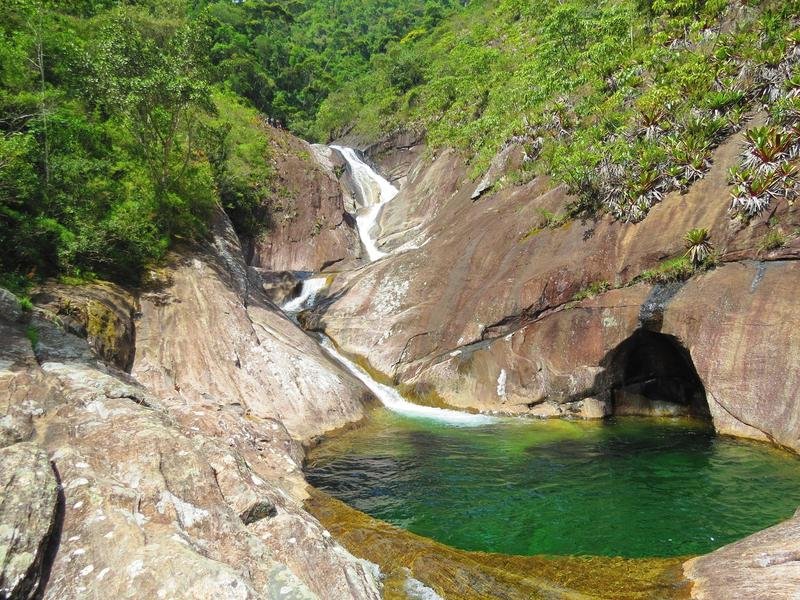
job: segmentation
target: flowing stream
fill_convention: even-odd
[[[398,189],[376,172],[360,158],[354,149],[333,144],[332,148],[340,152],[350,167],[352,178],[358,191],[362,206],[356,217],[357,227],[361,241],[366,251],[370,261],[375,261],[387,255],[377,248],[376,241],[371,235],[372,229],[376,226],[382,207],[398,194]]]
[[[316,301],[318,294],[328,286],[328,276],[310,277],[302,282],[301,290],[298,296],[288,301],[281,307],[284,312],[290,315],[295,315],[305,309],[313,307]]]
[[[327,354],[357,378],[378,398],[385,407],[394,412],[409,417],[427,419],[454,426],[479,426],[494,422],[496,418],[487,415],[475,414],[420,405],[405,400],[397,390],[374,380],[365,370],[339,353],[329,338],[322,336],[320,343]]]

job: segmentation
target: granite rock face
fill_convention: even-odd
[[[45,558],[55,527],[58,504],[58,486],[46,453],[37,444],[30,442],[21,442],[0,449],[0,560],[0,598],[34,598],[42,581]]]
[[[137,322],[137,352],[131,374],[157,395],[189,404],[228,408],[248,417],[279,420],[298,440],[307,441],[325,431],[341,427],[362,417],[367,396],[361,384],[341,370],[324,355],[314,340],[304,333],[266,298],[252,271],[245,265],[237,239],[226,217],[219,215],[214,230],[214,245],[172,254],[163,275],[154,274],[152,283],[141,296],[141,317]]]
[[[343,189],[337,179],[337,173],[344,169],[338,154],[323,146],[311,145],[281,130],[271,129],[270,134],[273,163],[277,176],[276,189],[269,208],[272,218],[267,235],[246,243],[247,259],[252,266],[271,271],[320,271],[326,268],[338,268],[341,263],[359,255],[359,240],[353,222],[347,213]]]
[[[225,216],[219,213],[210,243],[176,252],[164,268],[152,274],[142,297],[142,314],[133,320],[136,355],[131,375],[119,368],[81,328],[48,309],[62,304],[45,302],[24,319],[9,308],[0,310],[0,399],[2,403],[0,466],[4,488],[0,509],[0,550],[3,554],[2,593],[22,598],[33,592],[47,599],[120,598],[277,598],[308,599],[347,598],[378,600],[382,586],[377,566],[352,556],[302,507],[307,494],[302,469],[302,442],[362,417],[368,397],[360,385],[327,361],[311,339],[264,297],[256,273],[245,265],[239,244]],[[96,300],[112,306],[115,296],[103,297],[95,285]]]
[[[419,160],[408,169],[407,184],[381,214],[382,249],[420,247],[397,252],[362,269],[339,274],[319,310],[303,319],[307,327],[326,331],[346,353],[368,357],[373,368],[419,390],[430,390],[454,406],[541,416],[598,416],[609,410],[641,414],[711,413],[719,431],[774,441],[800,451],[800,413],[792,387],[800,367],[796,336],[790,325],[770,328],[758,324],[788,322],[794,301],[790,288],[795,282],[794,260],[800,237],[769,253],[761,249],[764,237],[777,226],[786,233],[800,227],[800,214],[785,203],[776,203],[771,213],[745,224],[730,219],[727,169],[737,161],[743,137],[737,134],[716,151],[713,169],[685,194],[670,194],[639,224],[624,224],[603,216],[593,221],[575,220],[554,228],[545,223],[542,214],[562,212],[570,197],[541,177],[524,184],[486,193],[474,202],[475,182],[470,181],[460,157],[450,151]],[[703,389],[678,391],[687,396],[686,409],[646,400],[645,377],[635,386],[624,381],[625,362],[619,356],[637,330],[649,331],[674,348]],[[707,227],[722,262],[718,269],[666,288],[634,283],[639,275],[684,252],[684,234],[693,227]],[[608,291],[588,300],[573,302],[575,294],[600,283]],[[491,180],[502,180],[506,157],[498,157]],[[598,404],[584,409],[584,398],[596,398]],[[768,358],[767,347],[787,349]]]

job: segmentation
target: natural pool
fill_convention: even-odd
[[[800,503],[800,461],[794,455],[763,444],[716,436],[707,424],[689,420],[628,418],[601,422],[504,420],[477,427],[458,427],[379,411],[368,424],[330,439],[309,454],[306,471],[311,484],[370,515],[457,548],[511,554],[598,555],[632,557],[679,556],[705,553],[791,516]]]

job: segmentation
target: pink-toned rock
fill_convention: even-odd
[[[772,600],[789,600],[800,596],[800,518],[796,517],[708,554],[693,559],[684,564],[684,575],[692,582],[691,597],[697,600],[729,600],[733,599]]]
[[[298,439],[306,441],[328,430],[342,427],[361,418],[368,397],[362,386],[323,355],[317,344],[265,298],[259,287],[251,284],[234,234],[226,218],[220,216],[216,226],[214,245],[171,254],[161,277],[154,275],[154,282],[141,298],[142,315],[137,324],[137,351],[132,374],[158,395],[191,405],[226,406],[239,410],[242,416],[279,420]]]
[[[320,271],[359,255],[360,247],[354,225],[347,213],[343,194],[335,171],[343,167],[336,155],[328,149],[313,146],[281,130],[271,130],[273,162],[277,176],[276,191],[269,208],[273,220],[264,236],[246,243],[248,264],[269,271]]]

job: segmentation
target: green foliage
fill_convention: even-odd
[[[20,308],[25,312],[29,312],[33,310],[33,304],[30,298],[26,296],[19,296],[18,299]]]
[[[574,301],[579,301],[593,297],[603,293],[611,289],[612,285],[607,281],[601,280],[603,281],[596,281],[591,283],[585,288],[577,292],[572,299]]]
[[[253,237],[269,224],[269,201],[273,194],[272,181],[274,174],[271,164],[268,140],[261,125],[261,117],[232,93],[217,92],[212,96],[216,109],[215,114],[206,118],[204,122],[204,142],[221,202],[232,221],[236,230],[242,235]]]
[[[710,235],[708,229],[702,228],[696,228],[688,231],[684,238],[687,249],[686,255],[694,267],[701,266],[711,254],[713,246],[710,240]]]
[[[633,280],[636,282],[643,282],[651,284],[659,284],[688,280],[695,272],[695,268],[687,255],[675,258],[666,260],[656,267],[652,269],[644,271]]]
[[[183,1],[118,6],[118,2],[91,3],[20,0],[0,6],[0,185],[0,273],[29,280],[52,275],[82,279],[96,276],[123,282],[137,282],[144,266],[160,259],[174,240],[202,238],[215,205],[224,204],[240,232],[252,234],[269,222],[254,213],[269,192],[272,173],[268,160],[268,140],[257,113],[233,92],[213,91],[208,55],[210,18],[204,11],[192,12]]]
[[[197,3],[205,8],[204,17],[210,36],[209,52],[214,80],[251,101],[256,108],[284,123],[302,135],[311,135],[320,104],[344,85],[364,75],[374,57],[387,51],[392,56],[388,70],[389,85],[402,92],[422,82],[424,66],[416,61],[416,55],[404,51],[404,47],[425,34],[445,16],[461,6],[459,0],[294,0],[289,2],[212,0]]]
[[[37,328],[33,326],[26,327],[26,336],[31,344],[32,348],[35,350],[39,342],[39,332]]]
[[[390,45],[387,53],[372,60],[372,72],[349,82],[322,103],[313,129],[319,138],[330,137],[351,129],[367,137],[404,127],[427,130],[429,147],[457,147],[472,164],[473,175],[479,176],[502,147],[510,141],[542,147],[535,165],[521,167],[552,175],[579,198],[569,212],[578,215],[604,210],[623,220],[638,221],[671,190],[685,190],[710,169],[712,149],[743,124],[744,115],[777,89],[797,90],[792,79],[783,80],[784,67],[774,64],[797,54],[788,38],[800,9],[800,2],[772,0],[744,7],[729,0],[602,0],[566,0],[556,3],[543,0],[484,0],[471,2],[461,13],[402,47],[402,53]],[[424,65],[420,76],[405,80],[398,76],[409,65]]]

